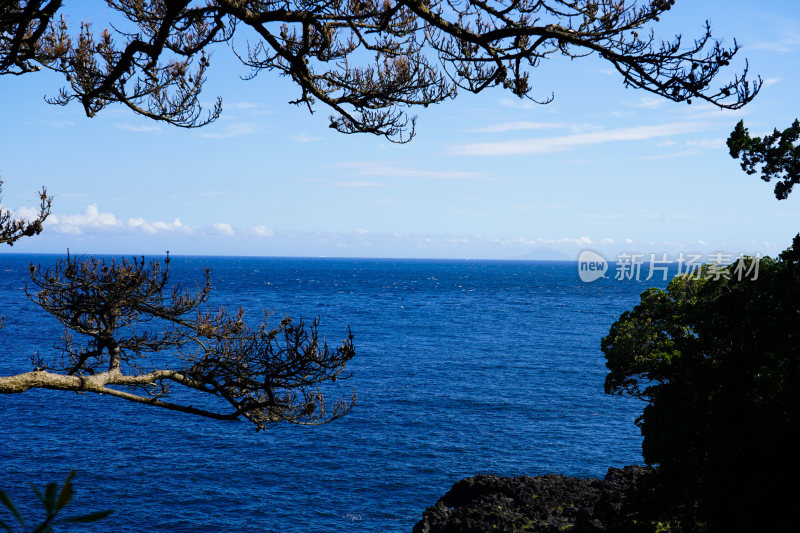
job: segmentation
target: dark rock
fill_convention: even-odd
[[[614,524],[629,493],[634,490],[638,482],[650,469],[637,466],[627,466],[622,469],[610,468],[604,480],[577,478],[551,474],[535,477],[523,476],[512,478],[493,475],[480,475],[459,481],[433,506],[424,511],[422,520],[415,525],[413,533],[449,533],[520,532],[553,533],[568,530],[572,532],[596,532],[615,531],[605,524]]]

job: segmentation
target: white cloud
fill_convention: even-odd
[[[19,219],[27,221],[31,221],[37,219],[40,211],[36,208],[27,206],[21,207],[16,210],[7,209],[0,203],[0,211],[4,210],[8,211],[9,215],[15,219]]]
[[[155,227],[151,224],[142,218],[129,218],[127,222],[128,227],[134,229],[140,229],[148,233],[155,233],[156,231]]]
[[[772,52],[784,53],[793,52],[800,48],[800,33],[795,29],[783,32],[781,36],[771,40],[753,44],[747,47],[753,49],[766,50]]]
[[[570,124],[553,122],[512,121],[514,122],[508,122],[500,123],[480,128],[466,130],[470,132],[487,132],[492,133],[512,131],[544,129],[561,129],[570,127]]]
[[[700,154],[700,150],[712,150],[716,151],[725,149],[726,143],[726,139],[722,138],[715,138],[711,139],[704,139],[690,140],[685,142],[686,149],[663,154],[640,156],[636,159],[643,160],[662,160],[682,157],[693,156]],[[660,147],[665,147],[677,144],[675,141],[666,141],[656,145]]]
[[[64,129],[75,126],[75,122],[67,120],[49,120],[44,123],[50,127],[56,129]]]
[[[701,131],[708,128],[710,124],[703,122],[676,122],[659,125],[632,127],[546,138],[523,139],[499,142],[472,143],[452,146],[450,152],[457,155],[502,156],[560,152],[576,147],[622,141],[635,141]]]
[[[709,103],[695,103],[697,104],[688,105],[683,109],[683,113],[692,120],[698,121],[705,120],[723,120],[726,122],[733,122],[750,113],[748,109],[725,109],[719,108]]]
[[[665,104],[665,99],[656,97],[640,97],[636,103],[630,104],[634,107],[641,108],[655,109],[660,108]]]
[[[686,146],[709,150],[716,150],[723,149],[726,145],[726,139],[722,138],[716,138],[712,139],[691,140],[686,142]]]
[[[171,222],[157,221],[149,221],[140,217],[131,217],[124,222],[112,213],[100,211],[97,204],[90,204],[82,214],[72,214],[54,213],[44,222],[47,228],[57,233],[76,235],[82,235],[94,231],[125,233],[139,233],[154,234],[168,232],[188,235],[194,233],[195,229],[182,223],[181,218],[174,218]],[[30,208],[23,208],[17,212],[27,217],[36,216],[37,210]]]
[[[233,236],[235,233],[233,229],[229,224],[225,223],[215,223],[212,227],[215,232],[221,235],[228,236]]]
[[[500,105],[514,109],[534,109],[542,106],[528,99],[508,98],[504,98],[499,101]]]
[[[255,109],[259,107],[259,103],[247,102],[236,102],[231,104],[225,104],[225,108],[243,110]]]
[[[376,182],[368,181],[339,181],[333,183],[336,187],[351,188],[364,188],[381,187],[385,187],[386,184]]]
[[[251,134],[256,131],[255,125],[241,122],[235,122],[237,123],[228,124],[221,132],[203,133],[200,136],[211,139],[226,139],[239,137]]]
[[[588,237],[584,236],[576,238],[565,237],[557,239],[547,238],[542,237],[534,239],[530,239],[523,237],[508,241],[500,241],[506,245],[511,243],[528,245],[529,246],[551,245],[560,244],[571,244],[581,246],[592,245],[592,240]]]
[[[275,109],[270,109],[259,103],[251,102],[237,102],[233,103],[223,103],[223,115],[220,117],[220,121],[229,121],[228,123],[233,124],[243,118],[247,120],[251,120],[255,117],[259,117],[276,114]]]
[[[605,238],[600,241],[600,244],[605,245],[612,245],[614,244],[614,240],[610,238]]]
[[[320,140],[320,138],[312,136],[305,132],[292,136],[291,140],[298,143],[307,143],[314,142]]]
[[[689,156],[696,155],[700,153],[697,149],[688,149],[686,150],[682,150],[665,154],[642,156],[637,157],[637,159],[642,160],[662,160]]]
[[[103,213],[99,211],[97,204],[90,204],[82,214],[64,215],[52,214],[46,222],[55,232],[80,235],[86,228],[105,229],[118,228],[122,227],[122,223],[112,213]]]
[[[121,124],[117,124],[117,128],[132,132],[151,133],[161,133],[162,131],[161,127],[154,125],[138,125],[123,123]]]
[[[185,228],[178,217],[169,223],[160,221],[156,221],[152,223],[156,230],[163,231],[173,231],[177,230],[186,229]]]
[[[332,165],[335,167],[349,169],[349,173],[356,176],[387,177],[413,178],[432,179],[488,179],[487,175],[481,172],[449,170],[435,170],[413,169],[386,163],[356,162],[351,162]]]
[[[275,235],[274,230],[263,225],[257,225],[252,228],[253,233],[259,236],[264,237],[271,237]]]
[[[126,225],[131,229],[145,232],[151,234],[162,232],[173,232],[180,231],[187,234],[193,233],[193,228],[183,225],[180,218],[176,218],[171,222],[156,221],[150,222],[140,218],[129,218]]]

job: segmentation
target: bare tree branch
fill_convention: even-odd
[[[4,208],[0,207],[0,244],[4,243],[12,246],[18,240],[23,237],[37,235],[43,230],[43,223],[50,213],[52,197],[47,195],[47,190],[43,187],[39,194],[40,202],[39,211],[33,220],[15,219],[12,212]],[[2,192],[3,180],[0,178],[0,193]]]
[[[332,110],[330,126],[344,133],[368,132],[406,143],[414,135],[415,117],[407,115],[412,107],[436,103],[455,96],[458,89],[476,93],[498,85],[520,97],[547,104],[553,95],[536,96],[531,76],[542,61],[559,56],[574,59],[596,54],[618,71],[625,86],[644,90],[677,102],[703,100],[722,108],[737,109],[753,99],[761,87],[761,78],[750,82],[747,69],[714,87],[715,81],[740,48],[736,42],[728,49],[713,37],[707,21],[699,38],[687,42],[680,34],[669,40],[656,40],[654,29],[660,18],[674,6],[676,0],[254,0],[108,0],[108,4],[137,28],[133,33],[105,29],[97,34],[89,23],[82,23],[74,36],[64,18],[55,20],[61,1],[28,0],[8,3],[0,12],[0,73],[20,74],[44,67],[63,73],[68,85],[50,102],[63,105],[77,99],[91,117],[111,103],[122,103],[138,114],[184,127],[199,127],[216,119],[222,110],[220,100],[205,114],[199,100],[213,47],[226,42],[251,72],[248,78],[268,70],[289,77],[299,88],[299,96],[291,102],[313,111],[319,102]],[[241,38],[242,28],[258,38],[247,43]]]
[[[0,75],[5,74],[19,75],[40,70],[42,65],[47,65],[58,57],[50,53],[60,50],[65,53],[67,48],[59,49],[45,45],[44,37],[52,31],[51,22],[55,14],[61,7],[62,0],[30,0],[28,1],[5,1],[0,4]]]
[[[110,395],[130,401],[221,420],[247,419],[261,431],[280,421],[315,426],[344,416],[354,406],[355,394],[328,405],[319,385],[345,378],[346,364],[355,354],[350,333],[338,348],[332,349],[319,337],[317,320],[309,326],[286,317],[275,327],[269,327],[267,314],[256,328],[245,323],[243,309],[231,314],[223,308],[203,311],[212,287],[208,270],[203,284],[193,292],[168,284],[170,259],[148,263],[141,259],[108,262],[92,258],[82,261],[70,256],[45,271],[31,264],[29,277],[37,292],[28,291],[28,296],[63,324],[66,331],[56,357],[49,361],[37,356],[34,360],[35,371],[0,378],[0,393],[17,393],[36,388],[43,388]],[[217,399],[218,408],[166,401],[173,384]],[[74,341],[73,333],[83,341]]]

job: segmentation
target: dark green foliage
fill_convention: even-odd
[[[107,510],[66,518],[57,516],[71,500],[74,494],[71,482],[76,472],[72,470],[60,490],[55,482],[48,484],[43,494],[33,484],[31,487],[44,508],[46,515],[37,526],[31,527],[14,505],[10,498],[4,491],[0,490],[0,501],[11,513],[19,524],[21,531],[36,533],[46,533],[54,531],[54,526],[66,523],[91,523],[109,516],[113,511]],[[13,532],[12,527],[0,519],[0,528],[7,532]]]
[[[796,119],[790,127],[781,132],[775,128],[774,133],[763,138],[751,136],[741,120],[727,141],[731,156],[736,159],[741,158],[741,166],[744,171],[751,175],[760,171],[762,180],[769,182],[774,178],[776,181],[774,193],[778,200],[786,199],[791,192],[794,185],[800,182],[800,145],[796,144],[800,136],[800,122]]]
[[[648,464],[659,464],[653,490],[658,494],[653,512],[666,510],[681,515],[685,530],[726,531],[794,531],[794,491],[785,489],[794,484],[800,471],[796,435],[800,435],[800,234],[778,259],[762,259],[757,279],[738,280],[730,266],[727,271],[731,279],[713,279],[683,276],[674,279],[665,291],[650,289],[642,294],[641,303],[621,316],[601,343],[610,372],[605,383],[606,392],[636,396],[648,402],[638,422],[643,435],[643,456]]]

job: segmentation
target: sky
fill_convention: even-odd
[[[599,58],[547,60],[533,73],[534,97],[556,97],[548,106],[521,100],[499,89],[473,95],[462,92],[456,99],[417,110],[417,136],[402,146],[371,135],[343,135],[328,128],[329,110],[319,106],[314,114],[287,103],[298,95],[291,81],[268,71],[247,82],[239,77],[247,72],[225,47],[214,49],[204,94],[210,104],[217,95],[223,98],[223,117],[205,128],[188,130],[153,122],[117,105],[87,119],[78,103],[63,108],[44,103],[43,96],[56,94],[62,81],[47,72],[0,79],[0,176],[5,182],[1,205],[23,217],[31,212],[43,184],[53,196],[53,212],[41,235],[1,248],[0,253],[150,254],[209,255],[528,259],[574,259],[587,248],[611,257],[622,252],[676,254],[683,252],[775,255],[788,246],[800,227],[800,191],[780,203],[772,194],[773,184],[745,174],[729,155],[724,140],[741,118],[753,135],[787,127],[800,113],[800,1],[682,0],[654,29],[664,39],[681,32],[687,40],[700,35],[707,19],[715,36],[730,45],[735,38],[742,48],[735,62],[720,75],[727,80],[741,70],[746,57],[752,73],[765,79],[761,94],[741,111],[721,111],[704,103],[676,104],[643,91],[623,88],[621,77]],[[98,23],[108,16],[100,11],[88,14]]]

